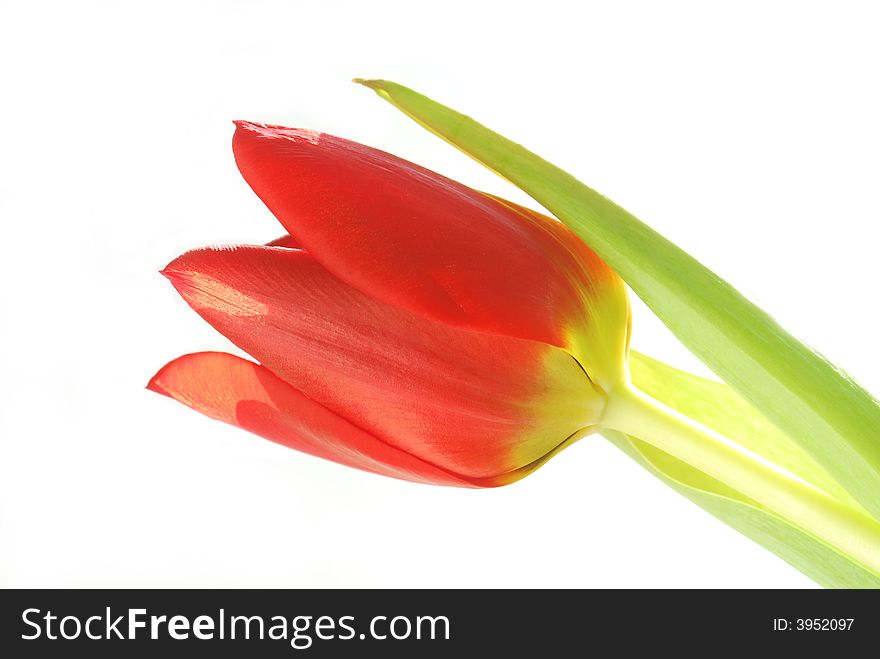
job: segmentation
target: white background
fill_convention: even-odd
[[[3,2],[0,18],[0,251],[0,586],[370,586],[811,587],[806,577],[672,492],[598,437],[584,440],[517,485],[488,492],[435,488],[375,477],[301,455],[203,417],[143,388],[163,363],[184,352],[231,347],[183,303],[157,270],[187,248],[222,242],[265,242],[282,231],[237,173],[230,151],[233,118],[317,128],[386,149],[477,187],[523,201],[522,195],[348,80],[354,76],[396,79],[472,115],[557,163],[616,200],[712,267],[874,391],[880,391],[877,299],[880,154],[880,19],[869,2],[481,3],[316,2]],[[643,307],[636,306],[634,346],[669,361],[704,372]]]

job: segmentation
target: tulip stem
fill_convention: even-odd
[[[793,524],[854,559],[873,572],[880,574],[880,524],[866,513],[850,506],[750,450],[679,413],[631,386],[614,389],[609,396],[602,423],[603,427],[619,431],[645,442],[683,461],[724,483]]]

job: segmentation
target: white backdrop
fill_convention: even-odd
[[[463,110],[552,160],[622,204],[720,273],[875,392],[880,391],[877,299],[880,154],[880,17],[872,3],[824,2],[523,3],[445,2],[440,5],[411,2],[3,2],[0,18],[0,190],[2,303],[0,329],[0,586],[362,586],[811,587],[812,581],[672,492],[598,437],[583,441],[522,482],[499,490],[471,491],[427,487],[375,477],[296,453],[205,418],[143,388],[163,363],[185,352],[231,346],[191,311],[156,271],[185,249],[220,242],[266,242],[282,230],[236,172],[231,153],[232,118],[314,127],[383,148],[477,187],[523,202],[525,197],[348,80],[354,76],[390,78]],[[636,305],[633,346],[679,365],[705,372],[642,306]]]

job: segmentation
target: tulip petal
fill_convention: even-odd
[[[435,320],[489,333],[535,340],[573,351],[594,380],[613,386],[623,373],[629,308],[623,283],[586,245],[561,223],[519,206],[482,193],[382,151],[323,133],[238,121],[233,143],[236,161],[245,179],[302,247],[334,275],[372,297]],[[594,348],[595,336],[603,342]]]
[[[293,249],[301,249],[302,247],[299,241],[290,235],[284,235],[265,244],[268,246],[283,247]]]
[[[227,353],[205,352],[185,355],[174,360],[162,368],[150,381],[148,388],[177,400],[210,417],[239,427],[278,443],[312,455],[371,472],[417,482],[443,485],[472,486],[467,480],[446,472],[401,450],[384,443],[305,396],[262,366]]]
[[[304,251],[286,248],[245,246],[236,248],[195,250],[173,261],[164,272],[187,302],[214,327],[297,390],[379,439],[441,468],[469,479],[512,479],[511,474],[522,475],[599,418],[605,401],[570,354],[547,344],[455,328],[372,299],[333,276]]]

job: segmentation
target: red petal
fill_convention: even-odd
[[[375,473],[420,482],[447,485],[472,486],[467,480],[446,472],[379,440],[308,398],[262,366],[226,353],[207,352],[186,355],[175,359],[160,370],[149,383],[147,388],[175,399],[208,416],[239,427],[281,444],[316,456]]]
[[[546,344],[454,328],[369,298],[330,274],[303,251],[272,247],[242,247],[233,249],[191,251],[168,266],[165,273],[189,304],[223,334],[305,395],[382,440],[443,469],[470,478],[492,478],[524,468],[541,459],[577,431],[596,422],[603,402],[570,354]]]
[[[301,249],[301,245],[292,235],[285,235],[266,243],[266,246],[275,246],[293,249]]]
[[[342,280],[377,299],[453,325],[572,348],[580,328],[591,324],[596,295],[623,297],[612,305],[616,316],[602,319],[615,334],[613,345],[624,346],[628,311],[622,281],[564,225],[521,207],[484,194],[387,153],[340,138],[310,131],[238,121],[233,143],[236,161],[245,179],[285,227],[314,258]],[[613,355],[618,372],[623,362],[623,352]]]

